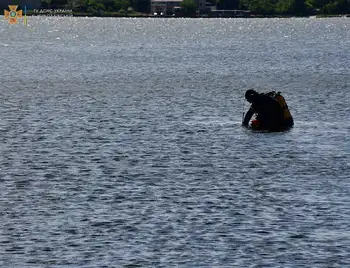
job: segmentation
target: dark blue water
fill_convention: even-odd
[[[345,18],[320,19],[119,19],[36,17],[28,19],[29,27],[10,25],[0,18],[0,98],[0,267],[327,267],[350,267],[350,119],[350,20]],[[258,133],[241,128],[242,111],[249,108],[243,101],[245,89],[254,88],[259,91],[278,90],[285,96],[295,121],[295,128],[285,133]]]

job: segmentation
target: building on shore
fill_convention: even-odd
[[[182,2],[182,0],[151,0],[151,12],[149,12],[153,15],[170,15],[174,14],[174,11],[176,7],[179,7]]]
[[[150,12],[153,16],[154,14],[158,15],[174,15],[177,9],[179,9],[183,0],[151,0],[151,12]],[[206,1],[204,0],[195,0],[198,6],[198,10],[200,11],[206,8]]]
[[[8,9],[8,6],[11,5],[17,5],[21,7],[22,8],[24,8],[25,5],[29,11],[29,9],[39,9],[41,6],[41,0],[1,0],[0,3],[0,8],[1,10]]]
[[[216,6],[212,5],[204,0],[196,0],[197,6],[198,4],[197,16],[201,17],[224,18],[237,18],[241,17],[243,18],[250,17],[250,10],[216,10]],[[172,16],[181,17],[185,16],[184,10],[181,6],[182,0],[151,0],[151,15],[166,16]]]

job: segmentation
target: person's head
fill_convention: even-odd
[[[250,89],[246,91],[245,96],[246,100],[251,103],[252,103],[254,99],[258,93],[254,90],[252,89]]]

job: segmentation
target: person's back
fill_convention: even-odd
[[[264,94],[257,94],[255,98],[252,103],[252,107],[254,111],[256,111],[257,115],[257,119],[259,122],[259,126],[264,129],[272,129],[270,130],[278,129],[281,124],[283,121],[283,111],[281,107],[277,101],[273,98]]]

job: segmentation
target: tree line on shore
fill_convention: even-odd
[[[277,15],[304,16],[319,14],[327,15],[346,14],[350,13],[350,0],[207,0],[207,2],[214,6],[219,10],[233,10],[237,9],[242,10],[250,10],[252,14],[258,15],[271,16]],[[43,8],[69,8],[76,12],[81,13],[112,12],[127,13],[141,13],[148,14],[150,11],[150,0],[42,0],[41,3]],[[186,10],[189,15],[197,10],[197,4],[195,0],[183,0],[181,6]]]

